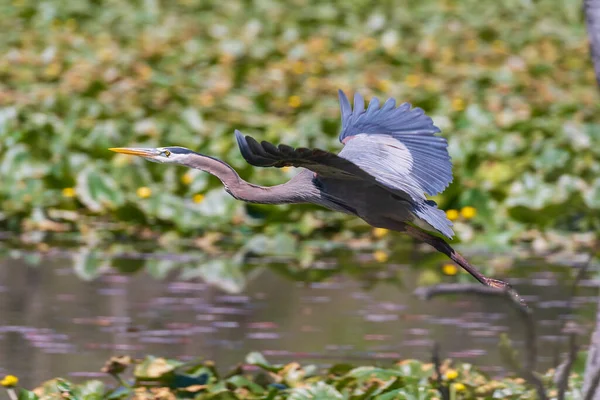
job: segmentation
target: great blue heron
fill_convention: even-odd
[[[222,161],[182,147],[140,148],[111,148],[115,152],[140,156],[154,162],[178,164],[208,172],[221,180],[227,192],[237,199],[252,203],[272,204],[313,203],[337,211],[357,216],[373,226],[403,232],[432,246],[449,257],[485,286],[511,290],[507,283],[486,277],[457,252],[443,239],[426,231],[436,231],[449,238],[454,234],[444,211],[438,209],[437,204],[424,196],[442,192],[452,180],[452,165],[447,149],[447,140],[434,134],[441,132],[423,110],[404,103],[397,107],[392,97],[381,108],[377,98],[373,98],[365,111],[363,96],[355,93],[353,110],[344,92],[339,90],[342,125],[339,141],[345,145],[338,155],[319,149],[295,148],[282,144],[277,146],[265,141],[260,143],[236,130],[235,136],[243,157],[251,165],[261,167],[299,167],[304,169],[286,183],[270,187],[259,186],[244,181],[231,166]]]

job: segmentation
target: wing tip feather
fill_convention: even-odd
[[[413,107],[410,102],[403,102],[396,107],[396,99],[389,97],[382,106],[377,97],[372,97],[365,111],[365,99],[358,91],[354,93],[354,101],[353,108],[343,90],[338,89],[339,98],[342,117],[342,127],[339,138],[342,143],[345,137],[362,133],[373,134],[399,134],[434,135],[441,132],[440,128],[436,126],[434,122],[421,107]]]

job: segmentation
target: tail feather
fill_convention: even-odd
[[[423,203],[413,205],[413,212],[415,216],[422,220],[439,232],[450,239],[455,235],[451,228],[453,225],[451,221],[446,217],[446,213],[442,210],[438,209],[436,203],[430,200]]]

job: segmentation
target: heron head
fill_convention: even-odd
[[[139,156],[144,158],[149,161],[160,163],[167,163],[180,164],[191,154],[196,154],[193,151],[183,147],[174,146],[172,147],[146,148],[110,148],[109,150],[119,153]]]

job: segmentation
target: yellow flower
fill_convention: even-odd
[[[385,251],[381,250],[378,250],[373,253],[373,258],[377,261],[382,263],[387,261],[389,257],[387,253]]]
[[[10,388],[15,386],[18,384],[19,380],[16,376],[12,375],[7,375],[0,381],[0,385],[4,387]]]
[[[48,77],[53,78],[59,75],[61,71],[61,66],[58,62],[54,62],[50,64],[49,64],[44,71],[44,74]]]
[[[284,172],[287,172],[292,168],[288,166],[285,166],[280,169]]]
[[[461,213],[462,217],[463,217],[466,219],[470,219],[474,217],[475,217],[477,212],[475,208],[470,206],[465,206],[467,207],[462,208]]]
[[[410,74],[406,76],[405,81],[406,85],[412,88],[418,87],[421,82],[421,77],[415,74]]]
[[[382,228],[374,228],[373,231],[373,236],[375,236],[377,238],[381,238],[387,235],[389,231],[388,229]]]
[[[455,383],[453,385],[456,392],[462,392],[466,390],[466,386],[462,383],[459,382]]]
[[[449,380],[453,380],[457,378],[458,377],[458,373],[456,370],[452,369],[448,369],[445,375],[445,379]]]
[[[70,198],[71,198],[75,197],[76,193],[75,189],[71,187],[66,187],[68,188],[63,188],[62,193],[63,197]]]
[[[459,216],[459,212],[458,211],[454,209],[451,209],[446,211],[446,215],[448,219],[452,221],[457,220]]]
[[[146,187],[139,187],[136,192],[137,196],[141,198],[147,198],[151,196],[152,192],[150,188]]]
[[[195,194],[193,197],[193,201],[198,204],[202,202],[204,202],[203,201],[205,197],[203,194]]]
[[[295,95],[289,97],[288,102],[289,106],[294,108],[298,108],[302,103],[302,102],[299,96]]]
[[[445,275],[453,276],[457,274],[459,272],[458,271],[457,267],[453,264],[447,263],[442,266],[442,270]],[[453,378],[449,378],[447,379],[451,379]]]
[[[381,92],[389,92],[391,87],[391,83],[389,80],[381,79],[383,80],[379,80],[377,84],[378,88]]]
[[[306,70],[306,68],[303,62],[301,61],[295,61],[292,67],[292,72],[295,74],[299,75],[303,74]]]
[[[188,172],[181,177],[181,182],[186,185],[188,185],[192,183],[193,179],[192,173]]]
[[[457,111],[461,111],[465,109],[465,103],[463,99],[459,98],[454,98],[452,101],[451,105],[454,110]]]

